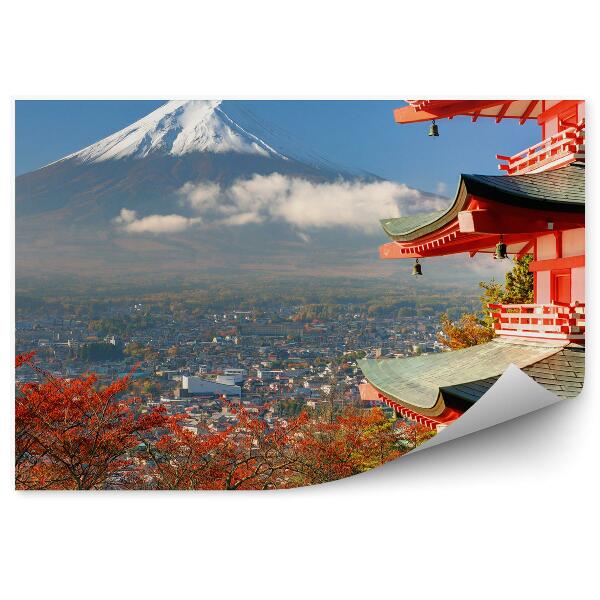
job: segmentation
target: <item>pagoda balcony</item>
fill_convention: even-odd
[[[542,171],[561,167],[576,161],[585,161],[585,122],[583,121],[577,125],[570,127],[512,156],[496,155],[497,159],[504,162],[499,165],[499,169],[505,171],[509,175],[517,175]]]
[[[577,341],[581,342],[585,340],[585,304],[576,302],[567,304],[488,304],[490,314],[494,320],[494,328],[497,336],[516,337],[525,337]]]

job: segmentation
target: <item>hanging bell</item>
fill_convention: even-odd
[[[420,264],[418,259],[416,259],[416,261],[414,265],[413,266],[412,275],[417,276],[422,276],[422,269],[421,264]]]
[[[430,126],[428,135],[430,136],[437,137],[439,136],[438,127],[434,120],[433,120]]]
[[[499,241],[496,246],[494,257],[494,259],[506,259],[507,257],[507,247],[503,240],[502,236],[501,236]]]

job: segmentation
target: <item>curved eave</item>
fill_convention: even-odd
[[[478,253],[494,253],[498,238],[498,234],[464,234],[459,232],[430,242],[414,243],[389,242],[380,246],[379,253],[381,259],[403,259],[426,258],[456,254],[468,253],[472,256]],[[507,254],[519,255],[528,253],[531,249],[531,232],[517,235],[502,235],[507,247]]]
[[[464,181],[464,175],[462,175],[459,184],[458,191],[452,204],[444,211],[439,211],[431,213],[427,213],[423,215],[424,224],[411,227],[411,220],[415,217],[404,217],[385,219],[379,220],[384,231],[393,241],[411,241],[423,237],[440,229],[454,220],[462,209],[466,202],[468,194]],[[424,220],[429,217],[432,220]]]
[[[505,175],[495,176],[462,174],[454,201],[445,211],[423,214],[419,220],[415,215],[381,220],[382,228],[391,240],[401,242],[407,242],[427,237],[449,225],[467,205],[470,199],[475,196],[499,204],[528,209],[566,213],[585,213],[585,165],[581,163],[574,163],[559,169],[532,174],[509,176]]]

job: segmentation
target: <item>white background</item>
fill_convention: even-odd
[[[262,2],[104,1],[100,3],[57,1],[4,3],[0,14],[2,239],[3,261],[1,443],[0,453],[2,496],[0,540],[2,547],[0,590],[5,598],[301,598],[575,598],[597,594],[598,493],[597,435],[600,409],[596,310],[598,262],[598,181],[594,169],[588,170],[588,367],[585,393],[578,399],[404,459],[358,478],[308,489],[268,493],[16,493],[12,491],[13,361],[13,97],[156,98],[170,97],[291,98],[504,97],[585,98],[588,102],[588,158],[591,163],[597,147],[594,125],[598,98],[597,64],[590,59],[599,35],[589,25],[596,21],[582,2],[377,2]]]

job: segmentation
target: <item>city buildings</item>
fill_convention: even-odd
[[[45,305],[37,309],[19,308],[16,336],[16,352],[36,351],[36,362],[43,371],[63,377],[77,377],[89,372],[97,373],[100,385],[131,373],[130,391],[147,407],[162,403],[172,415],[185,412],[190,428],[204,420],[216,429],[227,426],[232,415],[223,414],[223,405],[233,403],[260,410],[261,417],[271,421],[298,413],[301,409],[316,410],[322,405],[324,397],[335,388],[335,402],[340,405],[351,403],[365,407],[369,403],[360,403],[358,388],[363,376],[355,364],[358,356],[375,356],[375,349],[384,356],[408,356],[439,351],[436,339],[439,323],[439,313],[398,315],[397,307],[372,316],[366,308],[338,306],[336,316],[308,322],[291,321],[302,307],[276,304],[259,311],[228,311],[215,314],[211,309],[174,314],[169,308],[146,302],[111,301],[105,304],[99,303],[92,316],[77,316],[67,307]],[[278,327],[258,328],[262,335],[240,335],[240,324],[252,323],[257,318],[262,326],[277,323]],[[26,367],[16,372],[19,380],[35,380],[39,375]],[[93,343],[96,353],[88,352]]]

